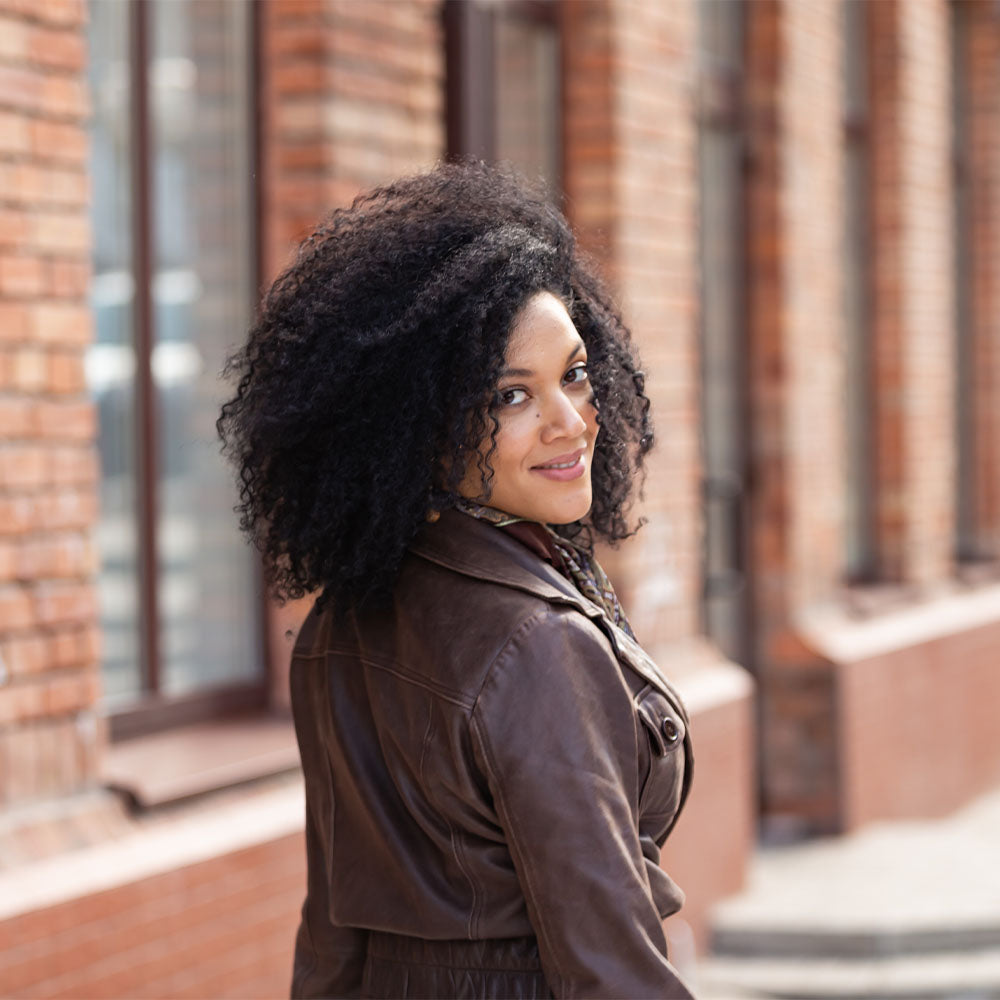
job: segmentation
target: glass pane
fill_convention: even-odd
[[[136,507],[135,454],[135,359],[132,336],[134,284],[132,275],[130,128],[129,6],[124,0],[92,0],[89,6],[89,76],[93,105],[90,134],[90,158],[92,173],[92,225],[94,244],[94,273],[91,296],[97,335],[85,358],[88,384],[96,402],[99,424],[98,446],[101,465],[100,506],[97,535],[101,564],[99,587],[103,641],[103,680],[106,697],[112,702],[133,698],[142,687],[138,604],[139,584]]]
[[[259,676],[261,666],[257,622],[260,604],[254,556],[237,531],[231,473],[220,457],[213,425],[226,390],[217,378],[227,352],[241,339],[248,323],[252,283],[253,210],[251,192],[249,61],[249,5],[228,0],[158,0],[150,5],[152,46],[149,75],[153,161],[153,306],[155,339],[151,362],[159,422],[160,501],[157,534],[162,690],[171,695]]]
[[[543,178],[553,190],[560,190],[560,73],[557,32],[555,26],[537,21],[516,19],[511,13],[499,10],[496,31],[496,114],[497,158],[511,162],[530,178]]]
[[[744,551],[745,384],[743,275],[744,269],[742,142],[739,121],[739,96],[742,77],[743,8],[739,3],[721,0],[698,5],[698,65],[699,101],[698,160],[701,375],[701,420],[704,479],[703,624],[706,632],[729,658],[748,664],[746,621],[747,585]]]
[[[867,77],[867,10],[864,4],[852,2],[842,6],[844,69],[844,116],[846,125],[844,155],[844,319],[846,376],[844,406],[847,428],[847,505],[845,514],[846,570],[849,581],[873,580],[876,572],[874,489],[872,366],[871,311],[869,301],[869,285],[872,261],[869,234],[869,171]]]

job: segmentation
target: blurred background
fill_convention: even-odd
[[[0,995],[14,997],[266,997],[287,995],[294,932],[304,890],[303,797],[286,691],[290,646],[309,601],[274,608],[264,596],[256,557],[237,533],[232,476],[219,457],[213,421],[229,389],[218,378],[225,356],[241,342],[259,296],[318,220],[365,188],[456,154],[511,161],[547,186],[608,278],[641,352],[657,429],[636,539],[603,555],[642,643],[679,686],[691,709],[697,764],[694,793],[663,857],[689,902],[666,926],[675,961],[708,997],[1000,996],[1000,2],[974,0],[0,0]]]

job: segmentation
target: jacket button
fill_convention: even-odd
[[[680,736],[679,730],[675,722],[670,717],[663,717],[661,724],[661,731],[668,744],[672,744],[676,743]]]

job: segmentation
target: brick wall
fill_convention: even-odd
[[[95,416],[84,387],[84,350],[92,335],[92,318],[86,299],[90,267],[87,160],[84,7],[82,0],[40,3],[3,0],[0,4],[0,491],[0,805],[72,791],[95,781],[101,727],[94,708],[99,692],[94,549],[90,531],[96,517]]]
[[[695,61],[693,4],[599,3],[569,4],[566,11],[566,208],[585,248],[595,256],[618,295],[642,356],[658,435],[656,448],[647,459],[646,501],[635,510],[652,521],[634,541],[605,556],[639,636],[651,648],[697,631],[700,535],[697,387],[695,144],[692,97]]]
[[[953,416],[953,192],[950,174],[950,99],[947,8],[945,2],[914,5],[892,1],[870,7],[873,162],[873,245],[876,277],[873,298],[876,369],[878,528],[882,578],[923,585],[947,577],[951,569],[954,507]]]
[[[303,837],[298,834],[175,870],[0,922],[3,996],[13,998],[158,998],[267,998],[287,995],[291,972],[294,935],[305,886]]]

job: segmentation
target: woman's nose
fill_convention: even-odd
[[[548,442],[563,437],[579,437],[586,429],[587,423],[579,410],[575,401],[564,392],[559,391],[551,402],[543,416],[545,422],[542,435],[544,441]]]

